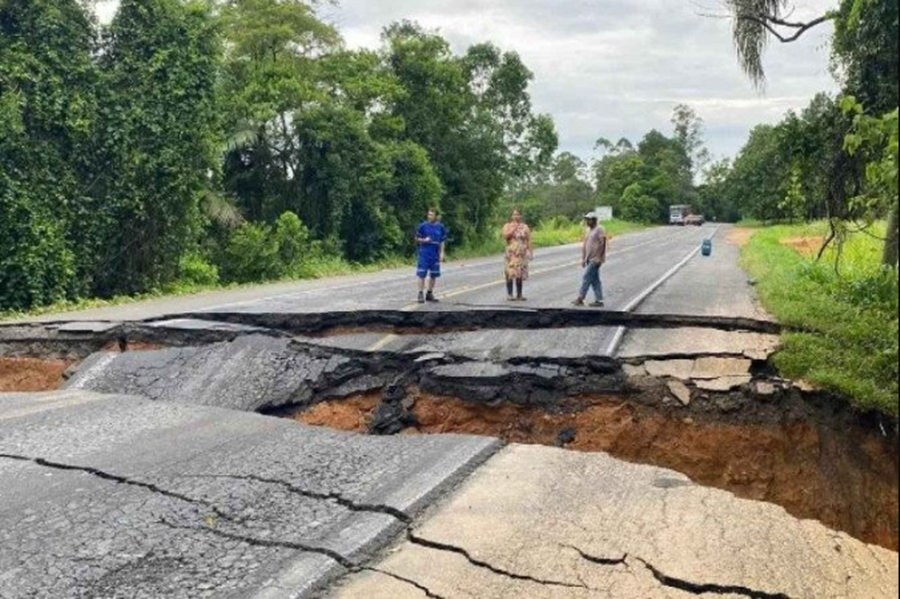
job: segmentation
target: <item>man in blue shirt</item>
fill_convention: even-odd
[[[439,219],[439,212],[435,209],[430,209],[427,220],[417,229],[416,240],[419,247],[419,254],[417,272],[417,276],[419,280],[419,295],[418,300],[420,304],[438,302],[434,294],[437,279],[441,277],[441,265],[446,259],[446,250],[447,230]]]

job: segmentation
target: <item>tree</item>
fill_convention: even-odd
[[[694,177],[703,170],[710,160],[709,152],[704,146],[703,136],[704,132],[704,120],[699,117],[694,109],[687,105],[680,104],[673,110],[672,121],[675,132],[675,139],[679,141],[690,159],[691,172]]]
[[[898,214],[898,172],[900,172],[900,143],[898,143],[898,109],[880,119],[865,114],[862,106],[852,98],[848,98],[844,104],[845,110],[854,116],[853,131],[847,136],[846,143],[848,149],[853,155],[867,150],[874,154],[873,158],[868,164],[866,173],[869,184],[868,193],[856,198],[856,202],[862,205],[870,220],[874,215],[889,214],[886,240],[883,256],[883,265],[896,268],[900,251],[900,218]]]
[[[898,107],[898,79],[900,75],[900,8],[895,0],[841,0],[833,46],[836,68],[843,82],[846,93],[855,97],[871,114],[880,115],[887,114]]]
[[[618,208],[624,192],[633,183],[640,181],[645,168],[644,161],[629,141],[626,149],[625,143],[615,146],[609,145],[613,149],[594,164],[593,168],[595,183],[599,204]]]
[[[776,127],[768,125],[759,125],[753,130],[748,141],[736,159],[726,187],[732,201],[738,206],[742,216],[752,217],[767,221],[781,220],[784,216],[781,206],[782,199],[787,196],[787,185],[789,164],[782,160]]]
[[[500,199],[518,178],[536,178],[549,162],[558,141],[549,117],[533,115],[527,91],[532,76],[516,54],[504,54],[491,45],[476,45],[463,57],[454,56],[447,40],[410,22],[401,22],[388,27],[383,34],[385,60],[404,91],[393,107],[393,115],[404,123],[406,137],[426,149],[444,188],[443,212],[456,242],[463,243],[486,235],[498,208]]]
[[[729,193],[728,181],[732,170],[732,163],[730,159],[724,158],[708,165],[704,172],[703,183],[698,187],[697,210],[709,219],[724,222],[737,222],[743,217],[735,201],[733,195]]]
[[[74,0],[17,0],[0,3],[0,310],[28,308],[72,298],[86,290],[90,274],[88,264],[76,250],[86,221],[90,182],[86,172],[95,128],[97,103],[94,91],[97,73],[92,57],[95,47],[93,25],[85,9]]]
[[[216,92],[221,52],[219,35],[209,2],[173,0],[124,0],[110,28],[102,65],[104,70],[101,109],[101,168],[96,189],[99,193],[94,215],[102,233],[104,250],[98,265],[94,290],[104,296],[121,293],[136,293],[156,288],[177,278],[180,260],[196,244],[201,229],[200,200],[211,186],[210,174],[218,164],[218,109]]]
[[[646,193],[640,183],[633,183],[624,192],[620,204],[619,212],[620,218],[633,222],[648,223],[658,222],[659,205],[656,199]]]
[[[336,30],[318,19],[312,5],[298,0],[227,0],[223,3],[221,20],[224,34],[228,42],[223,87],[225,126],[231,141],[225,164],[225,189],[238,198],[239,206],[252,219],[273,222],[284,212],[295,208],[296,195],[295,176],[301,166],[296,163],[297,147],[293,138],[293,120],[296,113],[319,105],[328,98],[322,84],[324,66],[332,66],[332,77],[336,68],[321,57],[339,49],[341,38]]]

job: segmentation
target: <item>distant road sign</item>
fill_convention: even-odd
[[[605,206],[607,207],[598,207],[595,212],[598,216],[598,221],[610,221],[614,219],[614,211],[613,207]]]

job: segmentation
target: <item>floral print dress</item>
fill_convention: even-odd
[[[529,266],[531,258],[532,230],[526,224],[509,223],[504,229],[504,236],[507,242],[506,261],[506,279],[529,280]]]

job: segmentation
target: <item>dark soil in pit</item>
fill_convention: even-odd
[[[455,433],[494,436],[513,443],[554,445],[585,452],[605,452],[627,461],[664,467],[683,473],[699,484],[727,490],[740,497],[778,504],[796,517],[816,520],[865,541],[896,551],[898,547],[898,452],[897,439],[885,439],[881,434],[858,427],[840,429],[804,422],[759,425],[718,423],[711,419],[674,418],[655,409],[608,397],[573,400],[558,413],[509,405],[490,407],[450,398],[436,398],[416,392],[413,412],[420,422],[418,428],[406,430],[407,434],[440,434]],[[297,420],[310,425],[364,433],[381,399],[379,393],[324,403],[296,416]]]
[[[60,361],[49,361],[25,358],[0,358],[0,392],[37,392],[52,391],[60,388],[65,381],[64,373],[72,366],[72,362]]]

